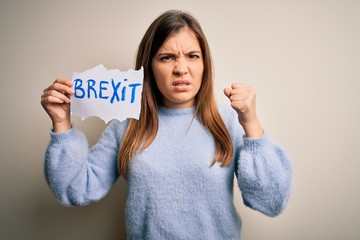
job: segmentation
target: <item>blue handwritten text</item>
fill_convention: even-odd
[[[91,98],[109,100],[111,104],[122,101],[123,102],[128,101],[131,103],[135,103],[136,93],[137,88],[143,84],[139,83],[127,84],[128,79],[123,79],[123,81],[117,81],[119,82],[113,80],[112,78],[110,82],[105,80],[98,81],[98,82],[93,79],[89,79],[85,81],[81,79],[74,79],[74,97],[82,99],[84,98],[91,99]]]

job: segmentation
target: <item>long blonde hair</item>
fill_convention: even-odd
[[[141,103],[141,110],[139,120],[131,119],[128,126],[121,143],[118,155],[118,171],[123,177],[127,178],[127,168],[129,160],[138,152],[143,150],[150,145],[155,138],[158,130],[158,104],[161,100],[161,94],[156,86],[151,67],[151,63],[152,59],[167,38],[181,29],[186,27],[193,31],[199,42],[203,56],[204,68],[201,86],[195,98],[195,115],[207,130],[213,135],[216,145],[216,150],[213,163],[220,162],[222,167],[228,166],[231,162],[233,157],[233,145],[230,136],[224,123],[218,111],[213,91],[213,81],[212,62],[209,47],[205,36],[198,21],[188,13],[175,10],[170,10],[159,16],[149,27],[140,43],[136,59],[135,68],[140,69],[142,65],[144,68],[144,75],[142,96]]]

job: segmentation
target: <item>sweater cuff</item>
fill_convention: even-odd
[[[50,130],[50,135],[52,143],[53,142],[58,142],[65,141],[70,138],[73,138],[74,135],[76,135],[76,130],[74,128],[70,128],[70,129],[64,132],[57,133],[53,131],[53,129]]]
[[[261,137],[257,138],[248,138],[244,136],[243,141],[244,139],[244,145],[245,149],[247,149],[252,152],[256,152],[260,147],[260,149],[264,146],[270,145],[268,144],[273,141],[271,139],[270,137],[266,131],[264,131],[264,133]]]

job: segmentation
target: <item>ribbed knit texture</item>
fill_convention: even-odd
[[[286,153],[282,148],[271,140],[267,133],[259,139],[244,139],[244,132],[237,120],[236,112],[229,107],[220,105],[219,110],[229,131],[235,147],[235,157],[230,167],[222,168],[217,164],[211,167],[215,151],[214,139],[195,117],[193,121],[194,109],[169,109],[159,106],[159,129],[156,137],[152,144],[142,152],[138,153],[129,163],[128,178],[128,197],[125,211],[128,238],[132,240],[149,239],[153,240],[166,239],[194,239],[215,240],[224,239],[228,240],[241,238],[241,222],[233,203],[233,182],[236,175],[244,202],[248,206],[269,216],[277,216],[285,207],[289,197],[291,182],[291,166]],[[101,199],[107,194],[119,176],[117,170],[117,154],[122,138],[129,121],[120,122],[113,120],[106,128],[98,143],[89,150],[87,141],[83,134],[73,128],[67,132],[58,134],[51,132],[51,140],[47,149],[45,159],[45,175],[49,185],[60,202],[65,205],[84,205]]]

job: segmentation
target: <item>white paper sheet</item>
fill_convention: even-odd
[[[74,93],[71,98],[71,112],[77,115],[83,120],[91,116],[96,116],[102,119],[106,123],[113,119],[117,119],[122,121],[128,118],[132,118],[139,119],[141,107],[141,96],[143,84],[143,67],[138,71],[131,69],[125,72],[115,69],[108,70],[102,64],[80,73],[74,72],[72,79],[74,84]]]

